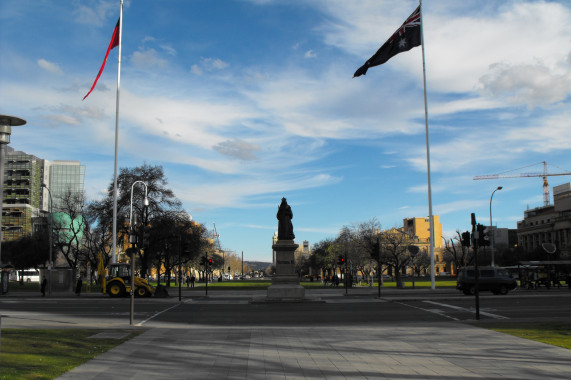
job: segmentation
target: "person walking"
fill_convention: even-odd
[[[45,295],[46,288],[47,284],[47,279],[45,275],[44,274],[41,284],[41,289],[42,297],[46,296]]]
[[[192,275],[190,281],[191,279],[191,286],[193,289],[195,285],[195,281],[196,279],[194,275]]]
[[[78,277],[75,290],[75,294],[78,296],[80,296],[82,285],[82,279]]]

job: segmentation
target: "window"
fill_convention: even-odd
[[[480,273],[481,277],[494,277],[494,270],[480,270]]]

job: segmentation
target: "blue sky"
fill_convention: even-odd
[[[354,71],[368,59],[418,5],[417,1],[273,0],[132,0],[124,2],[120,112],[119,167],[134,167],[144,163],[163,166],[170,185],[194,219],[212,229],[215,222],[224,249],[243,252],[246,260],[271,261],[271,238],[277,227],[276,210],[284,195],[293,209],[296,241],[308,240],[311,244],[337,235],[341,227],[377,218],[385,229],[402,225],[403,218],[428,216],[428,208],[421,47],[396,56],[383,65],[370,69],[365,77],[351,78]],[[490,195],[497,186],[504,186],[493,198],[493,220],[500,227],[515,228],[525,209],[542,206],[542,179],[532,178],[473,181],[475,175],[502,173],[542,172],[541,161],[547,161],[551,173],[571,171],[570,97],[571,87],[571,3],[560,1],[427,0],[423,1],[431,159],[433,212],[441,217],[445,237],[469,228],[471,211],[483,223],[488,224]],[[98,199],[113,177],[115,114],[118,48],[112,51],[95,91],[82,102],[98,71],[119,14],[119,0],[1,0],[0,5],[0,112],[28,120],[26,126],[13,129],[11,147],[51,160],[80,160],[86,167],[86,195]],[[571,181],[569,177],[549,177],[550,187]]]

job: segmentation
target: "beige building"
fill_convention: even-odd
[[[403,232],[409,236],[413,245],[419,246],[421,252],[426,252],[428,255],[430,251],[430,222],[428,217],[412,217],[403,220]],[[451,273],[449,272],[454,269],[444,261],[444,251],[442,228],[438,215],[433,215],[434,233],[434,251],[435,271],[436,275],[443,273]]]

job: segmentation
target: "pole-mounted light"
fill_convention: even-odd
[[[502,186],[498,186],[492,193],[490,199],[490,204],[489,208],[490,216],[490,223],[491,243],[491,267],[495,266],[494,257],[494,256],[495,234],[493,230],[492,223],[492,199],[495,192],[503,189],[503,187]]]

